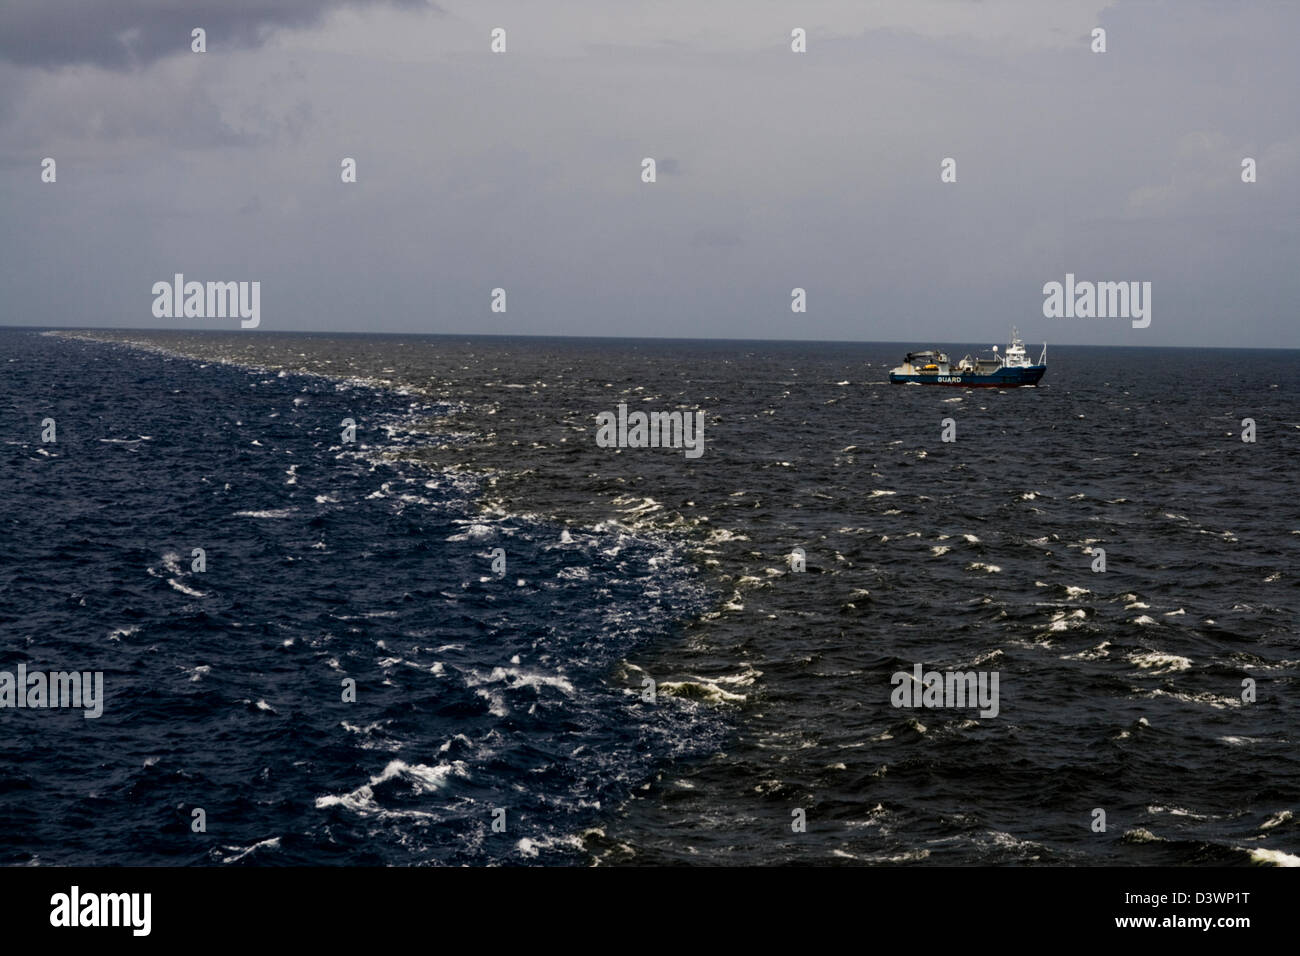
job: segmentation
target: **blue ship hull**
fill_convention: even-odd
[[[890,371],[890,383],[914,383],[930,385],[943,385],[959,387],[993,387],[1004,388],[1036,385],[1046,372],[1046,364],[1020,367],[1001,368],[994,372],[985,374],[968,371],[963,372],[953,371],[948,374],[928,373],[904,374]]]

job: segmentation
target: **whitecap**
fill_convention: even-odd
[[[1251,848],[1249,852],[1251,861],[1255,863],[1272,865],[1282,867],[1295,867],[1300,866],[1300,857],[1280,851],[1263,848]]]
[[[1192,662],[1189,658],[1179,655],[1162,653],[1155,651],[1147,651],[1129,656],[1129,661],[1143,670],[1149,671],[1154,675],[1178,672],[1186,670],[1191,667]]]
[[[198,598],[205,597],[204,593],[188,587],[174,578],[170,578],[166,581],[171,587],[180,592],[189,596]]]

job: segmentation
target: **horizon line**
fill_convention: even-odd
[[[643,335],[588,335],[514,332],[454,332],[360,331],[313,329],[265,329],[170,327],[128,327],[106,326],[100,327],[0,324],[0,329],[63,332],[112,332],[167,333],[171,332],[235,334],[263,333],[287,335],[398,336],[436,338],[522,338],[609,341],[709,342],[789,344],[866,345],[915,345],[920,339],[897,340],[875,339],[797,339]],[[1300,346],[1164,345],[1104,344],[1068,342],[1042,342],[1044,346],[1072,348],[1164,349],[1255,351],[1298,351]],[[962,346],[977,344],[973,341],[954,343]],[[1025,343],[1026,349],[1036,343],[1027,339]]]

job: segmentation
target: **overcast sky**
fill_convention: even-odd
[[[1033,343],[1300,346],[1300,108],[1300,4],[1003,0],[661,0],[452,0],[361,3],[339,0],[10,0],[0,11],[0,324],[237,329],[237,320],[153,318],[153,283],[172,279],[261,281],[261,332],[305,330],[883,340],[928,344],[1002,342],[1013,322]],[[1138,330],[1125,319],[1043,318],[1043,285],[1069,272],[1080,280],[1152,282],[1151,326]],[[642,157],[659,160],[658,182],[641,182]],[[807,289],[807,314],[790,313],[793,287]],[[491,28],[507,30],[507,53],[490,53]],[[357,159],[358,183],[340,182],[342,158]],[[206,29],[208,53],[191,53],[191,28]],[[489,311],[492,288],[506,288],[508,312]],[[807,30],[807,54],[790,52],[792,28]],[[943,158],[956,159],[957,183],[939,182]],[[57,160],[57,183],[41,183],[42,158]],[[1257,183],[1241,182],[1242,158],[1257,160]],[[1107,53],[1091,53],[1093,27],[1106,29]]]

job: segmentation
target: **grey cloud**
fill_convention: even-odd
[[[693,247],[732,248],[743,245],[744,240],[739,233],[733,230],[714,228],[705,228],[695,231],[691,241]]]
[[[807,0],[825,11],[804,56],[773,42],[789,33],[784,18],[753,15],[752,0],[667,0],[651,5],[518,0],[443,2],[451,12],[436,23],[396,5],[324,18],[319,26],[236,57],[169,56],[146,70],[65,69],[54,75],[0,61],[0,301],[9,322],[150,325],[150,283],[178,272],[264,281],[264,329],[299,329],[855,339],[993,343],[1015,321],[1028,338],[1064,344],[1297,345],[1293,303],[1299,298],[1300,116],[1293,108],[1300,6],[1268,3],[1151,5],[1001,0],[996,4],[882,0],[869,14],[886,26],[852,27],[864,14],[854,1]],[[1089,280],[1152,280],[1153,325],[1045,319],[1040,288],[1070,272]],[[1112,53],[1092,55],[1083,39],[1094,22],[1107,27]],[[489,27],[510,29],[510,55],[488,52]],[[509,288],[509,314],[489,313],[487,290]],[[39,181],[40,157],[58,157],[58,185]],[[658,158],[659,186],[640,181],[643,157]],[[790,313],[791,288],[808,289],[809,313]],[[359,183],[340,182],[340,159],[357,158]],[[1258,183],[1241,182],[1240,159],[1259,160]],[[956,157],[958,182],[941,184],[939,161]],[[596,55],[582,51],[591,36],[621,43]],[[660,36],[678,36],[689,48],[657,44]]]
[[[172,0],[109,0],[89,3],[84,0],[40,0],[0,5],[0,59],[21,65],[51,68],[85,64],[119,70],[145,66],[161,58],[190,50],[191,32],[196,26],[206,29],[208,51],[232,47],[257,47],[275,27],[306,27],[319,22],[330,9],[376,3],[442,11],[428,0],[200,0],[178,4]]]

